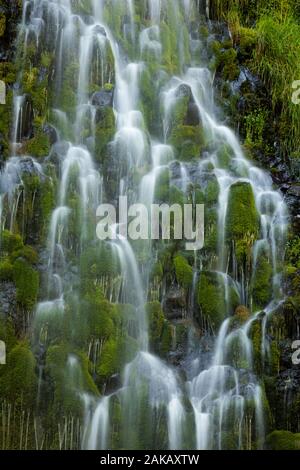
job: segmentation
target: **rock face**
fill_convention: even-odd
[[[21,10],[20,4],[19,0],[12,0],[8,1],[1,1],[0,8],[0,17],[1,21],[0,32],[0,60],[6,62],[12,60],[14,53],[14,42],[16,37],[17,31],[17,26],[19,21]]]
[[[164,311],[166,316],[169,320],[180,319],[184,318],[186,314],[186,308],[187,308],[185,292],[181,287],[173,285],[168,291],[164,300],[163,305]]]
[[[91,99],[92,104],[101,108],[106,107],[112,107],[113,103],[114,93],[113,89],[111,90],[107,90],[103,89],[103,90],[94,93]]]

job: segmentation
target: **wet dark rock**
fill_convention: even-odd
[[[207,23],[210,34],[210,36],[209,40],[212,42],[216,40],[220,42],[228,41],[232,41],[231,36],[226,22],[213,21],[209,21],[209,23]]]
[[[36,357],[38,365],[40,365],[40,366],[45,364],[46,360],[47,349],[45,345],[41,343],[38,344],[38,349],[35,357]]]
[[[199,110],[197,105],[193,101],[189,103],[186,120],[186,124],[190,126],[195,126],[199,125],[201,121],[200,118]]]
[[[53,163],[58,169],[61,160],[64,158],[67,153],[70,146],[70,144],[66,141],[58,141],[52,146],[50,154],[45,160],[47,163],[47,161]]]
[[[185,316],[186,306],[186,298],[184,290],[178,286],[174,285],[170,287],[167,293],[163,303],[163,308],[166,318],[170,320],[183,318]]]
[[[248,68],[242,66],[241,68],[240,66],[240,74],[237,80],[233,81],[231,84],[231,88],[233,93],[237,93],[241,92],[242,85],[246,82],[253,93],[254,92],[256,91],[258,87],[262,86],[260,80],[250,72]]]
[[[22,108],[22,120],[20,120],[17,135],[17,141],[20,142],[24,140],[25,139],[30,139],[34,136],[33,125],[34,114],[33,109],[32,100],[30,96],[31,95],[24,95],[24,100]]]
[[[58,135],[56,129],[51,125],[47,123],[43,127],[43,132],[48,136],[50,144],[51,145],[55,144],[58,140]]]
[[[40,173],[34,163],[33,159],[30,157],[21,157],[19,160],[19,167],[22,174],[33,175],[38,176],[41,174]]]
[[[115,392],[121,388],[122,384],[122,379],[120,375],[121,374],[115,374],[111,376],[106,383],[104,393],[107,395],[111,394]]]
[[[5,317],[6,318],[10,316],[13,317],[16,310],[16,289],[13,283],[9,282],[1,282],[0,287],[0,317],[1,319],[1,315]]]
[[[106,37],[107,36],[106,31],[104,27],[100,25],[97,25],[95,26],[93,32],[94,30],[95,34],[100,34]]]
[[[176,93],[176,98],[189,97],[191,100],[192,98],[192,92],[190,86],[186,84],[182,84],[177,88]]]
[[[113,105],[114,91],[115,90],[108,90],[104,89],[102,90],[94,93],[91,100],[92,101],[92,105],[100,107],[110,107]]]
[[[291,367],[281,371],[276,381],[276,388],[278,396],[280,396],[284,406],[290,409],[290,408],[297,397],[299,392],[300,376],[300,367],[295,365],[292,369]],[[289,349],[289,355],[290,359],[289,366],[291,363],[291,349]]]
[[[13,59],[15,52],[15,39],[17,35],[17,28],[18,24],[21,14],[21,3],[17,0],[9,0],[11,1],[1,2],[0,12],[4,14],[6,18],[6,25],[5,32],[0,41],[0,57],[2,61],[10,61]]]

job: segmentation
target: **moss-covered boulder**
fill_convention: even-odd
[[[97,113],[97,119],[95,141],[95,155],[97,162],[98,162],[107,166],[110,163],[106,161],[109,154],[107,146],[113,139],[115,132],[115,118],[113,108],[108,106],[98,108]]]
[[[75,351],[67,344],[62,343],[50,347],[47,352],[46,359],[46,373],[49,377],[53,392],[53,405],[56,413],[70,413],[74,415],[80,416],[83,411],[83,403],[80,398],[80,394],[87,393],[98,395],[98,391],[89,372],[89,362],[87,356],[81,351]]]
[[[8,352],[6,361],[7,363],[5,367],[0,368],[0,387],[3,396],[10,401],[30,407],[35,405],[37,389],[37,377],[35,373],[36,366],[36,362],[28,344],[25,342],[19,342]],[[12,333],[9,335],[13,338]]]
[[[192,284],[193,278],[193,270],[186,259],[182,255],[178,254],[174,259],[174,263],[176,279],[179,285],[186,289],[186,290],[190,288]]]
[[[291,432],[283,430],[276,430],[267,436],[266,445],[269,450],[300,450],[300,433],[294,434]]]
[[[217,330],[226,317],[225,287],[222,277],[218,273],[210,272],[202,272],[200,276],[198,287],[198,302],[200,310],[200,315],[197,320],[201,320],[200,316],[203,316],[211,327]]]
[[[241,324],[243,324],[247,322],[250,317],[250,312],[248,308],[242,305],[239,305],[235,310],[234,319]]]
[[[165,318],[163,311],[159,302],[151,302],[146,304],[146,312],[148,317],[149,329],[149,339],[152,349],[156,352],[158,352],[160,348],[162,335],[164,330]]]
[[[182,161],[189,161],[195,158],[199,158],[201,155],[201,153],[205,146],[205,141],[203,131],[200,126],[192,126],[181,124],[176,127],[172,133],[170,140],[171,145],[173,145],[175,149],[177,154],[177,158]]]
[[[226,215],[226,233],[227,243],[234,243],[235,251],[238,261],[242,262],[246,259],[249,259],[251,255],[251,251],[254,241],[259,237],[260,225],[260,221],[259,214],[257,210],[253,191],[251,185],[246,182],[237,182],[231,186],[229,193],[227,214]]]
[[[252,293],[253,305],[253,309],[256,310],[262,309],[267,306],[270,301],[272,297],[272,277],[273,271],[271,261],[265,256],[260,256],[257,261],[257,264],[255,268],[251,289]]]
[[[17,290],[17,301],[20,307],[26,311],[31,311],[36,303],[39,289],[39,274],[26,260],[22,258],[18,258],[14,263],[13,268],[13,277]]]

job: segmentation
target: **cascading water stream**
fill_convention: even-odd
[[[268,350],[266,335],[268,317],[274,312],[282,300],[280,289],[280,266],[286,230],[286,208],[280,193],[273,189],[271,178],[245,158],[242,148],[233,132],[218,121],[214,97],[214,80],[208,63],[192,60],[190,53],[192,41],[201,41],[189,36],[194,18],[198,16],[200,5],[207,9],[208,2],[181,0],[150,0],[145,3],[145,24],[140,27],[137,23],[136,1],[125,1],[127,22],[118,33],[108,10],[121,8],[122,0],[114,0],[108,9],[106,0],[91,0],[89,13],[74,11],[70,0],[34,0],[25,3],[21,31],[26,55],[28,41],[34,38],[37,47],[52,34],[51,44],[55,57],[55,81],[56,93],[53,114],[58,140],[51,150],[58,155],[59,180],[57,192],[57,205],[52,214],[48,233],[48,251],[47,292],[36,308],[35,325],[42,325],[40,338],[53,317],[59,322],[77,303],[81,269],[80,256],[90,247],[98,247],[93,223],[98,205],[107,198],[103,167],[96,162],[97,142],[97,119],[103,119],[106,105],[100,104],[91,83],[97,83],[97,89],[108,94],[115,88],[110,102],[116,122],[116,132],[109,145],[111,158],[117,161],[116,196],[127,196],[130,203],[141,202],[148,208],[156,201],[156,191],[163,175],[178,171],[176,187],[187,198],[192,184],[204,181],[207,186],[208,167],[219,188],[216,200],[217,222],[217,248],[211,273],[225,298],[223,316],[219,329],[207,327],[204,336],[214,332],[216,336],[210,357],[206,360],[199,340],[193,340],[192,350],[182,366],[184,375],[151,352],[151,333],[145,305],[149,296],[149,271],[157,257],[156,244],[145,241],[137,248],[124,237],[119,224],[115,224],[116,240],[105,244],[118,266],[118,284],[108,290],[115,304],[133,305],[132,323],[137,326],[132,334],[133,356],[128,347],[118,353],[130,357],[115,386],[99,386],[102,398],[85,389],[82,368],[76,355],[68,353],[66,365],[66,381],[83,407],[85,415],[81,437],[81,447],[89,449],[111,449],[113,436],[119,434],[115,446],[123,449],[152,444],[154,449],[164,445],[170,448],[222,449],[228,447],[227,436],[234,429],[234,448],[244,449],[249,415],[254,421],[256,445],[262,449],[265,435],[264,408],[264,392],[253,368],[254,356],[250,329],[263,310],[261,351],[264,358]],[[244,185],[252,190],[258,217],[259,233],[251,250],[251,269],[238,266],[235,250],[229,247],[227,237],[227,222],[232,191],[238,185]],[[179,161],[174,135],[175,112],[182,99],[187,97],[193,112],[193,118],[205,136],[207,149],[200,162]],[[232,325],[233,299],[251,308],[254,302],[251,287],[263,256],[272,266],[272,301],[236,328]],[[13,200],[13,195],[20,182],[16,152],[22,136],[25,97],[21,94],[14,97],[13,155],[0,178],[0,190]],[[152,83],[162,115],[159,135],[153,136],[147,127],[148,117],[142,102],[144,90],[143,80],[149,69],[159,71],[158,84]],[[72,98],[75,102],[75,112],[69,113],[60,108],[66,67],[76,61],[79,66],[72,69],[76,85]],[[173,53],[178,57],[176,71],[166,72],[163,63],[166,45],[165,24],[173,28],[178,36]],[[188,308],[190,324],[194,322],[196,288],[205,272],[202,257],[195,254],[192,287]],[[104,347],[95,333],[88,350],[95,374]],[[229,162],[227,167],[222,163],[219,150],[225,146]],[[100,274],[93,286],[95,291],[107,281]],[[146,428],[145,445],[139,442],[139,433]],[[2,226],[3,198],[0,194],[0,222]],[[117,413],[119,430],[114,429],[113,418]],[[93,261],[94,272],[101,264],[101,259]],[[35,170],[43,174],[41,166],[34,161]],[[13,227],[16,208],[11,210]],[[142,175],[138,184],[134,183],[137,174]],[[139,250],[146,261],[139,259]],[[39,383],[39,403],[42,389]]]

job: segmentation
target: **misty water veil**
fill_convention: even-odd
[[[42,268],[39,292],[32,316],[24,306],[23,325],[30,337],[30,353],[35,357],[37,374],[34,413],[20,420],[20,446],[31,439],[26,422],[34,429],[33,446],[39,448],[76,449],[217,449],[264,449],[270,411],[261,375],[272,365],[273,352],[268,333],[268,321],[284,300],[281,276],[289,215],[281,193],[274,188],[270,175],[247,158],[236,134],[228,127],[221,100],[215,99],[214,40],[223,33],[212,31],[207,2],[199,0],[50,0],[25,1],[18,35],[17,70],[18,83],[13,92],[13,129],[10,155],[0,176],[0,205],[1,229],[13,232],[16,226],[24,235],[28,218],[36,203],[41,204],[38,219],[30,222],[40,227]],[[205,241],[202,250],[186,251],[185,240],[132,240],[119,236],[115,240],[101,241],[96,236],[96,211],[100,204],[116,204],[125,195],[130,204],[205,204]],[[33,114],[27,90],[38,74],[41,83],[44,71],[51,69],[47,93],[47,136],[51,144],[44,159],[34,157],[41,122],[39,113]],[[18,257],[15,280],[22,268],[28,270],[27,285],[33,286],[35,279],[30,266],[30,252],[26,249],[22,259]],[[21,150],[30,119],[35,130],[26,151]]]

